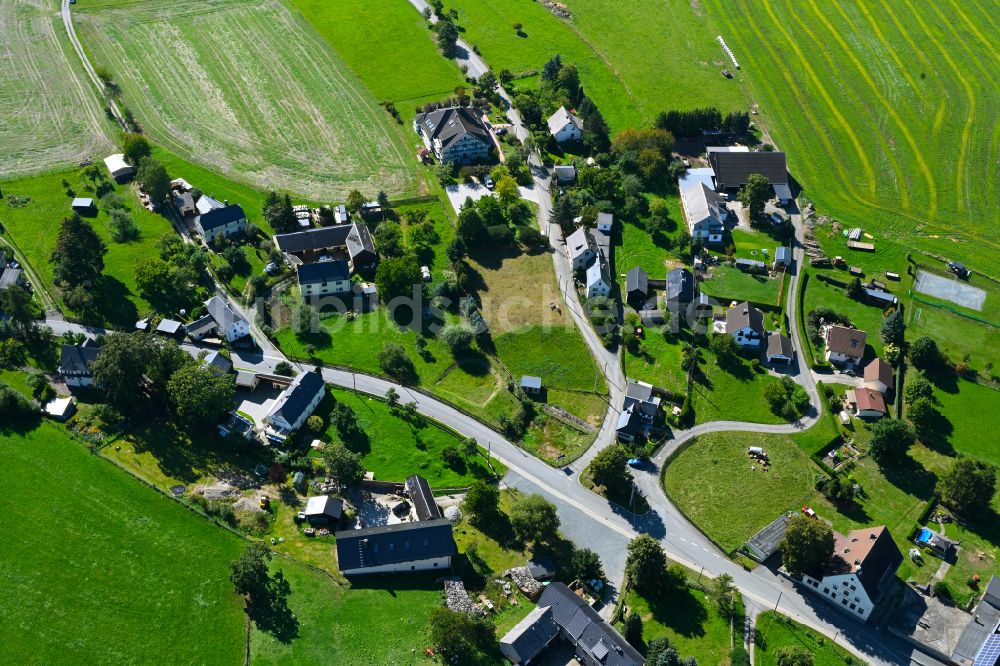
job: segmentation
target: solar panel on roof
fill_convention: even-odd
[[[974,666],[995,666],[1000,660],[1000,634],[995,633],[986,640],[980,650],[974,662]]]

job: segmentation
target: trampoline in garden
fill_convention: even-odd
[[[914,286],[916,291],[939,299],[946,300],[966,308],[981,311],[986,297],[985,291],[961,281],[954,277],[950,278],[936,275],[919,269]]]

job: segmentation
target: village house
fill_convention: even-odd
[[[295,377],[284,391],[278,396],[267,415],[263,419],[268,437],[282,441],[301,427],[321,402],[326,393],[324,380],[317,372],[302,372]]]
[[[417,114],[413,122],[414,130],[421,134],[427,146],[441,162],[467,164],[485,160],[489,155],[494,145],[492,138],[484,123],[481,112],[471,107],[453,107]]]
[[[346,576],[389,573],[442,570],[450,568],[452,556],[457,552],[452,531],[452,523],[446,519],[439,519],[405,522],[369,528],[347,530],[336,532],[337,561],[341,572]]]
[[[845,536],[834,531],[834,552],[830,560],[822,570],[803,574],[802,581],[808,588],[851,615],[867,621],[904,559],[886,527],[881,526],[852,531]]]
[[[530,664],[550,645],[559,637],[574,647],[577,661],[587,666],[641,666],[646,662],[641,654],[632,646],[583,599],[562,582],[554,582],[547,585],[542,592],[535,609],[499,640],[501,653],[515,666]]]
[[[28,283],[24,275],[24,271],[19,268],[13,268],[9,266],[0,269],[0,291],[10,288],[16,287],[21,288],[26,288]]]
[[[882,418],[887,414],[887,410],[884,398],[883,393],[869,388],[848,389],[845,393],[845,401],[856,416],[863,418]]]
[[[825,358],[828,362],[853,368],[857,367],[864,356],[867,336],[866,332],[857,329],[849,328],[840,325],[832,324],[824,327],[823,336],[826,346]]]
[[[637,311],[643,309],[649,298],[648,274],[640,267],[635,267],[626,272],[626,302]]]
[[[296,270],[300,293],[303,298],[326,295],[347,293],[351,291],[350,269],[347,260],[329,260],[299,265]]]
[[[961,634],[951,654],[951,662],[960,666],[995,666],[1000,659],[1000,578],[991,576],[983,595],[972,610],[972,615]]]
[[[682,208],[690,235],[694,238],[698,238],[713,242],[721,241],[724,230],[724,224],[728,215],[721,203],[717,193],[701,182],[697,182],[680,191]]]
[[[892,366],[888,362],[876,357],[865,367],[863,376],[866,388],[885,394],[894,386],[894,378]]]
[[[198,341],[210,335],[218,335],[230,343],[250,335],[249,323],[234,312],[227,302],[217,295],[204,302],[207,314],[184,327],[187,334],[191,339]]]
[[[769,363],[790,363],[793,359],[794,353],[791,340],[786,336],[777,331],[767,332],[765,351],[766,358]]]
[[[207,243],[212,243],[220,238],[233,236],[245,233],[248,225],[246,216],[240,204],[229,204],[225,201],[221,207],[216,207],[195,217],[194,224],[196,230]]]
[[[611,292],[611,281],[606,269],[607,264],[598,258],[594,258],[591,262],[586,271],[585,280],[586,298],[593,298],[599,296],[610,296]]]
[[[100,349],[96,342],[89,338],[79,345],[73,345],[65,344],[61,345],[58,372],[67,386],[76,387],[89,387],[93,385],[93,379],[90,366],[96,359]]]
[[[675,268],[668,271],[666,277],[665,300],[669,311],[676,314],[684,310],[693,301],[693,276],[686,268]]]
[[[419,475],[411,475],[405,480],[404,490],[411,503],[417,521],[424,521],[440,519],[442,515],[434,497],[432,490],[427,480]]]
[[[751,174],[759,174],[764,176],[772,187],[775,197],[784,204],[792,200],[785,153],[774,151],[765,151],[751,152],[745,147],[711,147],[707,149],[709,162],[714,174],[715,188],[716,192],[727,192],[734,196],[745,183]]]
[[[364,223],[357,222],[349,224],[345,224],[277,235],[273,239],[276,247],[286,255],[293,265],[314,262],[320,259],[346,259],[352,273],[374,269],[378,261],[378,256],[368,227]]]
[[[574,271],[583,270],[591,261],[596,255],[595,247],[590,236],[585,227],[579,227],[565,239],[567,249],[571,265]]]
[[[759,348],[765,336],[764,319],[761,311],[746,301],[730,308],[726,312],[726,333],[732,336],[741,347],[748,348]]]
[[[657,427],[660,414],[661,399],[653,394],[653,385],[628,379],[626,393],[616,428],[616,436],[620,441],[631,442],[640,437],[648,437]]]
[[[582,140],[583,134],[583,120],[568,111],[564,106],[562,106],[548,118],[547,122],[550,133],[557,143]]]

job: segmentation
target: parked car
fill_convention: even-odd
[[[628,464],[630,467],[637,468],[641,467],[643,464],[643,460],[640,458],[631,458],[628,460]]]
[[[493,190],[495,186],[494,183],[489,175],[484,176],[484,183],[488,190]]]
[[[279,266],[274,262],[269,262],[262,271],[268,275],[273,275],[279,271]]]
[[[802,506],[802,513],[808,517],[814,519],[818,519],[816,512],[808,506]]]

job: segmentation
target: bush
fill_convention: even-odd
[[[468,328],[462,325],[449,325],[443,329],[440,335],[443,342],[447,345],[453,354],[457,354],[468,349],[471,345],[474,337],[472,331]]]
[[[447,466],[454,469],[464,464],[464,460],[458,448],[453,445],[448,445],[443,448],[441,452],[441,457]]]
[[[379,354],[379,364],[382,370],[392,377],[404,383],[411,383],[415,381],[417,377],[415,366],[406,353],[405,349],[401,345],[394,343],[385,343]]]

